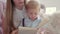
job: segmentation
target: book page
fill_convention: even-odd
[[[19,32],[17,33],[22,34],[36,34],[37,33],[37,29],[33,28],[25,27],[19,27]]]

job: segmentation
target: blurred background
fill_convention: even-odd
[[[59,6],[60,0],[47,0],[43,1],[45,0],[40,0],[40,3],[44,4],[46,7],[46,13],[49,14],[47,13],[51,14],[57,11],[60,11],[60,4]]]

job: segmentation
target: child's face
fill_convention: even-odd
[[[32,20],[35,20],[37,17],[39,13],[39,10],[31,9],[27,9],[27,13],[28,17]]]
[[[13,1],[15,5],[16,6],[20,7],[24,5],[24,0],[13,0]]]

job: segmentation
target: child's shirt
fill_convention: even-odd
[[[37,27],[40,23],[41,22],[41,18],[37,18],[37,19],[33,21],[27,17],[27,18],[24,19],[24,26],[27,27],[37,28]]]

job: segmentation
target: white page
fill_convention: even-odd
[[[25,27],[19,27],[19,32],[17,33],[22,34],[36,34],[37,32],[37,30],[33,28]]]

